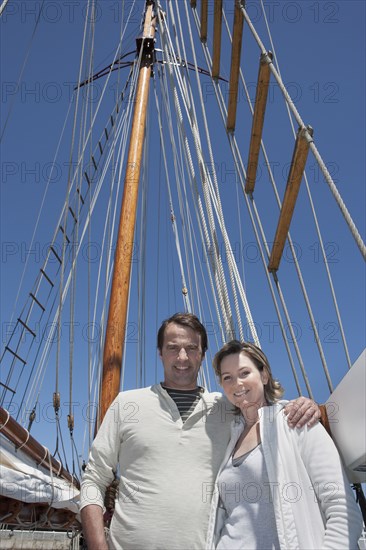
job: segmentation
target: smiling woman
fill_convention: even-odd
[[[357,548],[357,540],[361,533],[362,523],[361,516],[343,470],[339,455],[331,439],[321,425],[294,430],[289,429],[283,414],[283,402],[277,402],[283,391],[279,383],[273,379],[269,363],[263,352],[254,345],[233,340],[223,346],[214,358],[214,368],[227,398],[240,412],[240,417],[233,421],[231,440],[217,477],[208,533],[207,548],[221,550],[242,548],[245,535],[246,548],[332,548],[336,547]],[[296,489],[296,495],[287,491],[289,486]],[[332,495],[328,495],[330,483],[332,487]],[[234,496],[232,490],[227,487],[235,487]],[[314,499],[315,490],[318,500]]]
[[[263,380],[263,387],[264,397],[267,404],[272,404],[282,397],[284,390],[279,382],[273,378],[270,365],[266,356],[261,349],[249,342],[241,342],[236,340],[232,340],[221,348],[214,357],[213,364],[214,369],[225,391],[224,385],[228,385],[232,383],[233,376],[239,368],[241,380],[244,380],[251,371],[259,371]],[[231,371],[226,373],[225,369]]]

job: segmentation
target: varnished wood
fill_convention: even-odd
[[[332,437],[329,421],[327,413],[326,405],[322,404],[323,405],[319,405],[320,413],[321,414],[320,421],[323,426],[331,437]]]
[[[271,254],[268,266],[268,270],[271,272],[278,270],[283,251],[293,214],[308,154],[312,133],[312,128],[303,128],[299,130],[296,141],[284,197]]]
[[[141,161],[144,137],[151,70],[151,65],[143,64],[140,69],[135,100],[135,107],[131,133],[120,218],[114,264],[114,270],[110,300],[103,361],[103,371],[98,416],[98,428],[108,408],[117,395],[120,389],[120,380],[126,324],[132,256],[134,249],[134,235]],[[153,18],[152,5],[148,5],[146,11],[143,38],[154,37],[155,31],[155,22]]]
[[[51,469],[53,474],[67,481],[72,484],[77,488],[79,488],[79,484],[75,478],[63,467],[61,463],[52,456],[49,450],[42,445],[34,438],[30,435],[28,431],[9,415],[8,411],[2,407],[0,407],[0,433],[6,437],[10,441],[14,444],[17,449],[21,448],[21,451],[30,458],[35,461],[36,464],[41,465],[47,470]]]
[[[234,20],[232,40],[231,71],[230,69],[229,97],[227,121],[227,131],[234,131],[235,127],[236,117],[238,89],[240,66],[242,39],[244,18],[240,7],[236,1],[235,3]]]
[[[208,0],[201,0],[201,21],[200,38],[202,42],[206,42],[207,40],[208,15]]]
[[[214,0],[214,28],[213,33],[214,37],[213,40],[213,50],[212,73],[212,78],[218,78],[220,73],[221,44],[222,22],[222,0]]]
[[[50,506],[48,502],[27,503],[16,500],[9,497],[1,496],[0,505],[0,515],[4,520],[4,524],[21,529],[32,529],[36,526],[42,530],[80,531],[81,527],[80,523],[76,518],[76,513],[66,509],[56,509]]]
[[[268,63],[272,61],[272,55],[270,52],[267,54],[262,54],[260,60],[255,102],[252,125],[250,147],[248,157],[247,172],[245,190],[246,193],[253,193],[255,184],[258,162],[264,122],[270,76],[271,71]]]

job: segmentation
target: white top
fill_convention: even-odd
[[[262,446],[273,502],[280,548],[284,550],[299,549],[315,550],[324,549],[341,550],[358,548],[357,542],[362,530],[362,517],[343,469],[339,455],[331,439],[323,427],[319,423],[311,428],[290,429],[282,410],[284,402],[260,409],[260,429]],[[215,548],[225,521],[225,515],[219,505],[219,495],[216,489],[213,498],[206,547],[208,549]],[[243,429],[244,425],[240,418],[236,418],[232,425],[232,436],[220,472],[225,465]]]
[[[205,543],[212,490],[217,472],[225,453],[230,436],[230,424],[232,419],[231,406],[219,393],[208,393],[205,389],[198,404],[187,420],[183,423],[176,404],[160,384],[152,387],[120,393],[108,411],[93,444],[81,488],[81,508],[89,504],[99,504],[102,508],[105,488],[109,485],[118,466],[120,475],[119,495],[111,525],[109,545],[111,549],[136,550],[146,549],[173,550],[202,549]]]
[[[220,495],[220,502],[226,513],[225,523],[220,535],[220,539],[217,545],[217,550],[254,550],[259,548],[269,550],[279,550],[279,544],[271,492],[261,444],[241,457],[234,459],[230,456],[228,461],[218,478],[218,487]]]

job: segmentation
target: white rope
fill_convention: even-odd
[[[335,309],[337,319],[345,352],[348,368],[351,368],[351,362],[346,339],[337,299],[330,270],[328,261],[325,250],[323,239],[313,201],[312,195],[307,176],[306,171],[304,171],[304,179],[316,230],[318,237],[325,268]],[[266,10],[264,9],[263,0],[261,0],[262,11],[270,41],[273,54],[277,67],[279,75],[282,77],[272,37],[267,17]],[[286,101],[286,106],[288,113],[289,120],[292,130],[295,139],[296,134],[295,129],[292,117],[291,117],[288,103]],[[312,329],[319,338],[316,325],[312,325]],[[266,156],[267,165],[270,169],[269,163]],[[265,152],[263,143],[263,152]]]
[[[176,181],[184,180],[183,169],[179,169],[177,162],[178,155],[172,125],[172,119],[168,99],[168,95],[166,90],[167,86],[166,86],[165,72],[159,72],[161,80],[165,84],[162,88],[162,94],[163,102],[167,115],[170,138],[173,148],[173,156],[176,175]],[[206,242],[206,239],[209,240],[205,219],[198,191],[192,180],[193,176],[190,170],[190,165],[188,165],[188,174],[190,177],[190,185],[193,195],[193,203],[195,211],[202,243]],[[220,312],[216,297],[211,269],[208,269],[207,273],[209,280],[211,289],[212,297],[214,304],[217,318],[220,319]],[[205,245],[203,252],[205,257],[206,265],[209,265],[209,260],[207,252],[207,248]],[[221,343],[224,341],[224,334],[222,333]],[[202,277],[202,279],[205,285],[205,277]],[[195,289],[198,290],[198,285]]]
[[[219,201],[219,191],[216,179],[216,184],[215,199],[217,199],[217,213],[220,225],[220,228],[224,238],[224,242],[231,273],[235,276],[235,281],[238,287],[239,292],[244,308],[247,319],[252,335],[254,342],[259,346],[259,340],[246,296],[246,295],[238,269],[235,261],[225,225],[221,205]],[[197,16],[194,11],[196,18],[196,25],[198,25],[198,21]],[[240,320],[240,315],[237,309],[237,316]],[[212,155],[211,160],[212,164],[214,164]]]
[[[74,260],[67,279],[62,296],[62,305],[65,302],[69,287],[72,273],[83,245],[84,239],[91,217],[96,205],[97,200],[102,189],[104,182],[112,156],[114,150],[110,150],[103,170],[93,195],[90,208],[90,216],[87,217],[80,240],[76,251]],[[27,411],[32,401],[33,388],[37,389],[41,387],[45,372],[46,364],[50,351],[52,341],[53,341],[55,329],[55,322],[59,314],[58,308],[51,324],[51,329],[38,366],[39,374],[35,376],[29,394]],[[117,126],[116,133],[116,141],[119,135],[123,130],[127,133],[125,117],[121,117],[121,123]],[[97,300],[95,304],[93,327],[95,325]],[[115,213],[117,206],[117,201],[115,201]],[[109,248],[109,259],[111,256],[111,251]],[[131,108],[130,103],[132,102],[128,102],[128,107]],[[104,295],[107,296],[107,290]],[[102,261],[102,256],[99,260]]]
[[[17,446],[17,450],[21,450],[28,442],[30,435],[30,434],[27,430],[27,436],[24,442],[18,447]]]
[[[185,133],[182,114],[180,106],[179,100],[173,79],[171,67],[172,66],[168,65],[169,83],[173,90],[172,93],[173,95],[175,108],[177,116],[179,130],[181,134],[181,139],[184,144],[186,157],[188,165],[188,169],[192,181],[197,203],[198,210],[202,221],[202,227],[204,234],[204,241],[206,248],[206,252],[211,249],[211,245],[200,196],[198,192],[194,167],[191,155],[187,137]],[[173,50],[170,54],[167,48],[167,42],[165,39],[165,31],[166,29],[162,24],[161,29],[161,37],[166,59],[175,59]],[[224,305],[222,299],[222,294],[218,291],[218,296],[220,304],[221,312],[224,312]],[[216,282],[217,280],[217,272],[213,267],[213,273],[214,271]],[[210,262],[212,262],[212,256],[209,256]]]
[[[185,4],[191,44],[193,56],[193,61],[195,69],[197,88],[198,88],[206,137],[206,141],[208,148],[210,163],[212,169],[210,174],[207,179],[211,182],[211,175],[213,176],[214,184],[213,192],[217,202],[216,211],[222,230],[229,267],[229,273],[236,315],[236,319],[239,327],[239,334],[242,341],[244,338],[241,319],[233,271],[234,269],[232,253],[230,242],[225,227],[220,195],[211,142],[210,134],[208,128],[207,118],[202,90],[201,81],[198,71],[197,60],[193,40],[192,31],[189,19],[187,4]],[[254,326],[253,320],[247,300],[244,291],[244,300],[243,304],[247,319],[250,326]],[[256,333],[253,336],[256,342],[259,342]],[[192,101],[193,109],[194,105]]]
[[[181,275],[182,288],[187,288],[185,272],[183,263],[181,250],[178,229],[176,223],[173,202],[167,163],[165,143],[163,133],[163,128],[158,98],[157,95],[156,88],[154,85],[154,92],[160,135],[160,139],[162,150],[163,160],[169,199],[171,215],[171,223],[177,252]],[[192,311],[189,295],[188,294],[184,297],[188,311]],[[176,176],[176,181],[179,182],[179,177]],[[171,139],[173,139],[172,133],[171,135]],[[174,156],[174,162],[175,160],[175,154]]]
[[[317,331],[312,311],[300,270],[290,234],[289,233],[288,238],[300,284],[309,315],[309,316],[313,323],[314,330]],[[293,332],[293,328],[291,323],[289,323],[289,327],[295,349],[297,353],[305,383],[310,396],[311,396],[311,390],[304,364],[301,358],[300,350],[297,345],[296,338]],[[332,391],[332,384],[326,364],[325,358],[321,344],[320,338],[316,337],[316,342],[326,376],[330,391]],[[242,71],[239,72],[246,92],[248,103],[253,115],[253,109],[243,76]],[[279,208],[281,207],[281,203],[273,176],[271,180]],[[252,204],[255,209],[257,222],[261,226],[260,218],[256,209],[255,203],[253,198]],[[230,31],[228,25],[227,20],[224,13],[224,17],[228,34],[231,40]],[[274,278],[276,285],[278,285],[278,274]],[[269,256],[268,248],[266,244],[268,240],[264,240],[267,251],[267,255]],[[242,172],[245,178],[245,170],[242,166]],[[284,302],[283,305],[284,309],[287,313],[287,309]],[[264,238],[264,232],[262,228],[262,235]],[[269,168],[270,169],[269,163],[267,163]],[[242,163],[241,158],[240,159],[240,163]]]
[[[297,258],[290,233],[289,232],[288,237],[289,244],[300,285],[300,286],[308,313],[312,328],[314,332],[315,340],[321,360],[323,368],[327,381],[330,392],[333,392],[333,386],[329,372],[320,337],[319,336],[312,309],[302,275],[302,273]],[[242,72],[240,69],[240,74],[245,90],[249,107],[253,115],[253,108]],[[279,209],[281,208],[281,202],[273,176],[271,180]],[[278,273],[274,280],[278,282]],[[228,30],[227,20],[225,16],[226,25]],[[292,127],[294,135],[295,135],[294,128]],[[253,200],[253,206],[255,206],[254,199]],[[270,170],[270,166],[268,162],[268,167]],[[258,220],[260,219],[258,215]]]
[[[232,253],[232,250],[226,229],[222,210],[216,172],[214,168],[214,161],[212,151],[211,142],[208,130],[207,119],[205,111],[200,80],[197,71],[197,63],[194,53],[194,63],[196,67],[197,86],[199,90],[206,133],[206,140],[208,144],[210,159],[215,186],[213,187],[211,181],[210,174],[207,174],[207,181],[210,187],[211,198],[219,221],[220,227],[224,240],[226,256],[228,260],[230,278],[232,285],[233,296],[240,333],[242,338],[243,335],[236,293],[234,281],[237,284],[248,322],[252,330],[252,336],[258,345],[260,343],[256,332],[254,323],[251,315],[249,306],[239,273],[237,269],[236,263]],[[194,47],[188,14],[187,15],[188,24],[190,32],[192,50],[194,51]],[[192,110],[194,110],[194,106],[192,101]]]
[[[310,142],[310,147],[318,164],[339,207],[345,220],[349,227],[359,249],[364,259],[366,259],[366,246],[336,186],[319,152],[316,147],[314,142]],[[306,127],[290,96],[278,72],[273,64],[269,64],[270,69],[276,80],[283,94],[286,101],[296,120],[301,128]],[[262,52],[265,53],[266,51],[246,11],[242,5],[241,9],[245,19],[250,29]]]
[[[4,11],[7,4],[9,0],[3,0],[3,1],[0,7],[0,16],[2,15],[3,11]]]
[[[233,327],[231,323],[232,316],[230,310],[230,306],[221,258],[218,252],[217,238],[207,184],[207,172],[202,153],[202,147],[200,142],[199,131],[197,125],[197,121],[193,111],[193,105],[190,110],[184,92],[184,87],[181,86],[180,89],[188,118],[190,120],[190,124],[199,166],[203,193],[208,219],[208,225],[210,230],[211,238],[209,244],[210,249],[212,252],[212,259],[214,263],[214,272],[217,279],[217,287],[219,295],[220,303],[225,322],[225,328],[226,334],[233,334]],[[178,86],[180,81],[177,67],[175,66],[175,72],[178,78]],[[174,85],[174,91],[176,94],[176,89]],[[189,147],[187,141],[187,152]],[[174,56],[174,51],[171,55]]]
[[[278,316],[282,334],[285,335],[284,327],[273,291],[272,284],[268,275],[262,247],[255,225],[253,214],[250,207],[248,196],[244,192],[244,198],[246,202],[254,232],[261,255],[265,271]],[[232,134],[228,134],[229,142],[232,151],[235,164],[237,168],[237,172],[242,189],[244,189],[245,171],[239,151],[235,136]],[[217,83],[213,81],[214,90],[220,110],[223,123],[225,125],[227,115],[225,103],[221,90]],[[298,348],[295,335],[294,335],[291,323],[288,321],[289,329],[293,339],[295,348],[305,382],[307,378],[300,352]],[[294,365],[286,338],[284,336],[284,341],[289,355],[289,359],[299,393],[301,393],[296,374]],[[202,43],[202,47],[206,60],[207,67],[211,67],[211,59],[210,54],[206,46]],[[282,292],[278,292],[286,316],[288,315],[287,308],[284,307],[284,302]],[[197,29],[199,29],[199,22],[197,17],[195,18]],[[307,389],[311,396],[311,389],[308,384]]]

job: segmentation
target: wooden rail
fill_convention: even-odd
[[[202,42],[206,42],[207,40],[208,17],[208,0],[201,0],[201,17],[200,19],[201,23],[200,38]]]
[[[246,193],[253,193],[255,185],[257,169],[265,115],[270,77],[271,72],[269,66],[272,61],[274,55],[270,52],[265,54],[261,54],[260,59],[255,102],[252,125],[250,147],[248,157],[247,172],[245,190]]]
[[[240,7],[237,2],[235,2],[234,21],[233,27],[232,42],[231,68],[230,72],[229,95],[227,123],[227,130],[231,132],[235,130],[237,103],[239,77],[243,27],[244,18]]]
[[[213,46],[213,50],[212,73],[212,78],[218,78],[220,73],[221,42],[222,24],[222,0],[215,0],[214,5],[214,13]]]
[[[310,143],[312,140],[313,131],[311,127],[299,128],[296,140],[283,202],[278,223],[274,241],[268,266],[268,271],[273,272],[278,270],[293,214],[308,154]]]
[[[36,439],[31,436],[29,432],[14,419],[10,415],[8,411],[2,407],[0,407],[0,432],[19,449],[30,458],[34,460],[38,465],[42,465],[46,470],[51,469],[53,474],[67,481],[73,485],[78,489],[80,488],[78,481],[64,468],[60,462],[53,457],[48,449],[39,443]]]

